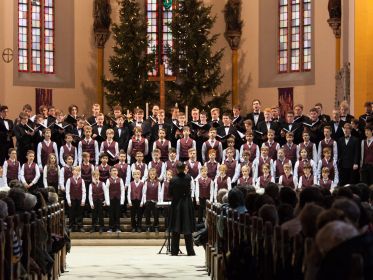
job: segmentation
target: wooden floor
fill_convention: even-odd
[[[196,247],[196,256],[190,257],[183,255],[176,257],[164,254],[158,255],[159,246],[128,246],[124,247],[118,246],[73,246],[70,253],[67,257],[67,270],[61,278],[62,280],[87,279],[180,279],[187,280],[198,279],[205,280],[210,279],[204,267],[205,257],[205,253],[202,247]],[[185,252],[185,246],[180,249]]]

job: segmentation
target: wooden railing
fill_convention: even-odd
[[[246,250],[244,253],[250,255],[250,264],[246,267],[242,268],[246,275],[243,279],[261,279],[265,280],[280,279],[303,279],[306,270],[308,265],[307,261],[307,257],[313,246],[314,240],[311,238],[304,238],[301,233],[290,239],[288,230],[281,229],[280,225],[275,227],[269,222],[263,223],[263,219],[255,216],[251,216],[247,213],[239,215],[236,211],[229,209],[225,215],[220,216],[222,210],[215,205],[208,202],[206,208],[206,218],[208,230],[208,241],[206,247],[206,269],[213,280],[227,279],[229,262],[225,261],[231,256],[233,251],[240,247]],[[357,273],[363,271],[362,257],[357,256],[356,266],[351,270]],[[222,238],[218,232],[217,227],[219,218],[223,220],[222,227],[224,228]],[[353,278],[357,275],[351,275],[350,279],[363,279],[361,278]],[[235,278],[230,277],[230,279],[239,279]]]
[[[55,239],[64,239],[65,231],[65,222],[64,207],[63,203],[56,203],[36,212],[18,214],[13,216],[8,216],[4,221],[0,219],[0,280],[11,280],[20,279],[22,275],[28,279],[36,279],[40,280],[49,279],[58,279],[60,275],[64,272],[66,265],[66,245],[61,246],[62,248],[55,252],[51,252],[52,245],[56,246]],[[48,271],[43,272],[36,260],[41,258],[40,253],[42,249],[46,252],[49,251],[50,259],[53,263]],[[20,244],[22,248],[22,253],[21,258],[16,259],[13,255],[13,245]],[[40,237],[40,232],[46,233],[45,242],[37,242]],[[64,240],[61,240],[60,244],[64,244]]]

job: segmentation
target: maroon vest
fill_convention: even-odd
[[[193,167],[191,165],[190,161],[191,160],[187,161],[188,173],[194,179],[198,176],[199,172],[198,166],[199,162],[197,161],[195,161]]]
[[[324,148],[329,147],[331,151],[331,158],[333,159],[334,154],[333,153],[333,148],[334,140],[332,139],[331,138],[327,144],[324,138],[320,143],[321,149],[321,154],[323,154],[323,150]]]
[[[271,160],[271,157],[270,159],[269,155],[265,161],[262,157],[259,158],[258,171],[258,176],[262,176],[263,175],[262,168],[263,164],[268,163],[266,164],[272,165],[270,164]]]
[[[59,180],[58,179],[58,171],[57,167],[55,168],[51,168],[47,167],[47,178],[48,186],[58,187]]]
[[[13,162],[11,160],[8,160],[7,163],[8,163],[7,174],[7,179],[8,183],[12,180],[18,180],[19,168],[19,162],[17,161],[15,161],[14,165]]]
[[[367,141],[368,140],[364,140],[364,155],[363,164],[369,165],[373,165],[373,144],[372,142],[368,148]]]
[[[314,177],[312,174],[308,179],[304,176],[306,175],[302,175],[302,189],[310,187],[314,184]]]
[[[214,143],[212,147],[210,143],[207,139],[207,141],[205,141],[206,150],[205,155],[205,159],[206,159],[210,158],[208,156],[208,152],[210,149],[214,149],[216,153],[216,158],[218,162],[220,159],[219,146],[220,142],[218,140],[214,140]]]
[[[208,177],[213,180],[214,180],[217,174],[217,169],[218,163],[216,162],[212,162],[208,161],[206,164],[208,172],[207,173]]]
[[[265,178],[263,174],[262,176],[259,177],[260,183],[260,188],[266,188],[268,184],[269,183],[271,182],[271,178],[272,178],[269,174],[269,176]]]
[[[177,173],[177,169],[176,166],[178,162],[176,159],[173,164],[172,164],[170,160],[169,159],[166,163],[166,170],[172,170],[173,172],[174,177]]]
[[[92,180],[92,165],[90,164],[87,165],[83,163],[81,165],[81,176],[83,180],[87,183],[87,182],[91,182]]]
[[[156,169],[157,177],[159,177],[161,175],[162,171],[162,161],[157,162],[153,161],[151,161],[151,167]]]
[[[306,149],[307,151],[307,156],[309,160],[313,159],[313,148],[314,144],[311,142],[310,141],[306,147],[303,141],[301,144],[300,142],[300,147],[299,152],[299,154],[302,149]],[[298,156],[300,159],[300,154]]]
[[[133,137],[132,140],[132,146],[131,157],[135,158],[137,152],[141,152],[145,154],[145,140],[142,136],[139,141],[135,138],[137,137]]]
[[[331,188],[332,182],[333,181],[329,179],[329,180],[326,181],[328,182],[324,182],[323,178],[322,180],[321,178],[319,184],[321,188],[327,189],[330,190]]]
[[[231,178],[233,178],[233,177],[235,173],[235,169],[237,164],[237,161],[236,160],[232,160],[230,163],[228,160],[225,160],[224,163],[227,167],[226,175]]]
[[[75,149],[76,149],[72,144],[71,147],[70,151],[66,144],[63,146],[64,156],[64,157],[71,156],[75,161]]]
[[[289,187],[293,189],[295,189],[295,187],[293,179],[293,175],[290,174],[288,178],[284,173],[282,176],[282,185],[285,187]]]
[[[252,177],[244,178],[242,177],[238,179],[238,185],[253,185]]]
[[[284,171],[284,167],[283,165],[287,163],[289,163],[290,160],[286,158],[283,162],[278,159],[276,161],[276,165],[275,176],[276,178],[280,177],[280,176],[285,174]]]
[[[104,167],[100,164],[98,167],[99,173],[100,175],[99,180],[102,182],[106,182],[106,181],[110,176],[110,166],[108,165],[105,166],[107,167]]]
[[[158,201],[158,194],[159,182],[157,181],[153,181],[152,183],[149,179],[147,182],[146,200],[147,201]]]
[[[210,188],[211,186],[211,180],[210,178],[204,179],[205,178],[200,178],[198,179],[199,187],[199,198],[208,199],[210,198],[211,192],[210,194],[211,190]]]
[[[125,163],[123,164],[119,162],[114,166],[117,168],[118,172],[118,177],[122,179],[124,183],[126,182],[127,174],[127,169],[129,168],[128,164]]]
[[[141,202],[143,189],[144,183],[141,181],[139,181],[138,187],[133,180],[130,184],[131,192],[131,200],[140,200]]]
[[[222,188],[227,189],[228,189],[227,182],[227,178],[229,177],[225,176],[222,180],[221,176],[218,176],[217,179],[217,190],[224,189]]]
[[[179,158],[182,159],[189,159],[188,152],[189,149],[193,147],[193,139],[189,138],[185,139],[186,138],[182,138],[179,140],[180,146],[180,151]]]
[[[268,155],[271,159],[276,160],[277,158],[277,152],[276,148],[277,144],[278,143],[274,142],[270,145],[268,141],[263,144],[269,148],[269,152]]]
[[[95,160],[95,140],[91,139],[89,143],[85,140],[87,139],[84,139],[81,141],[82,145],[82,152],[86,152],[90,154],[90,160]]]
[[[169,194],[169,183],[168,181],[164,181],[163,186],[163,200],[166,201],[171,201],[172,199],[170,195]]]
[[[282,149],[283,147],[285,153],[285,157],[294,163],[297,159],[296,150],[296,145],[294,144],[293,143],[291,147],[289,147],[287,143],[282,146]]]
[[[66,185],[67,180],[73,176],[72,171],[72,167],[65,166],[64,169],[64,184]]]
[[[103,148],[104,152],[110,151],[111,154],[115,156],[116,154],[115,146],[116,142],[114,141],[113,140],[110,144],[110,146],[107,141],[104,141],[103,144]]]
[[[328,167],[329,171],[329,178],[330,180],[334,180],[335,173],[334,166],[334,161],[332,159],[328,161],[327,162],[325,158],[323,159],[322,160],[322,166],[320,172],[322,172],[322,168],[327,167]]]
[[[254,143],[253,142],[250,148],[246,142],[243,146],[243,150],[249,150],[250,152],[250,162],[253,162],[256,157],[257,145]]]
[[[36,164],[33,162],[29,168],[29,166],[26,162],[24,165],[24,177],[28,185],[29,184],[32,182],[36,175],[35,166]],[[58,174],[57,176],[57,181],[58,179]],[[48,182],[49,184],[49,179]]]
[[[145,172],[146,165],[143,163],[142,162],[141,168],[136,162],[135,164],[135,168],[136,170],[140,170],[141,174],[141,178],[144,176]]]
[[[77,182],[73,177],[71,177],[70,180],[70,196],[71,200],[82,200],[82,194],[83,196],[82,189],[82,180],[80,177]]]
[[[164,140],[163,142],[163,146],[160,140],[157,140],[156,143],[156,148],[160,150],[161,154],[161,156],[160,157],[163,162],[167,161],[169,152],[168,153],[169,146],[169,142],[168,140]]]
[[[114,179],[110,177],[109,180],[110,184],[109,189],[109,195],[110,199],[119,199],[120,201],[121,195],[121,191],[120,180],[119,176],[115,181]]]
[[[47,163],[49,154],[54,153],[53,144],[53,143],[51,140],[49,146],[46,145],[45,141],[42,141],[41,156],[42,165],[45,166]]]
[[[92,197],[93,201],[95,201],[99,200],[101,202],[105,200],[104,195],[103,182],[98,182],[98,184],[92,182],[91,184],[92,192]]]

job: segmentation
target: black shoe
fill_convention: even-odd
[[[147,227],[146,232],[150,232],[150,227]]]
[[[101,226],[99,229],[99,230],[100,235],[103,231],[103,228]]]
[[[96,231],[95,227],[91,227],[90,232],[90,233],[94,233]]]
[[[191,252],[193,253],[188,253],[188,256],[196,256],[195,252]]]
[[[155,229],[156,234],[157,233],[159,233],[159,230],[157,226]]]
[[[132,228],[132,231],[133,233],[137,231],[136,230],[135,228]]]
[[[140,233],[142,232],[142,230],[140,226],[138,229],[137,227],[137,232]]]
[[[82,227],[78,230],[81,232],[85,232],[84,228]]]

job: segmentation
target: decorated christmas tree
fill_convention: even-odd
[[[104,86],[107,90],[105,94],[109,106],[120,105],[125,108],[132,109],[137,106],[142,106],[147,102],[153,102],[158,100],[158,95],[156,94],[157,84],[147,81],[148,73],[154,66],[151,56],[146,55],[147,43],[147,30],[146,17],[140,11],[138,1],[134,0],[120,0],[120,16],[119,23],[113,24],[112,31],[114,37],[115,43],[113,47],[114,53],[110,58],[109,63],[109,68],[113,78],[108,80],[108,78],[103,81]]]
[[[220,34],[211,34],[211,30],[217,18],[211,16],[211,6],[205,6],[201,0],[184,0],[178,2],[178,9],[175,10],[171,27],[175,44],[173,49],[169,51],[169,59],[173,70],[177,77],[177,81],[169,84],[167,98],[170,105],[177,102],[180,105],[208,109],[214,107],[224,108],[227,104],[230,91],[218,92],[218,87],[221,85],[223,76],[220,65],[224,49],[213,51],[213,47]]]

